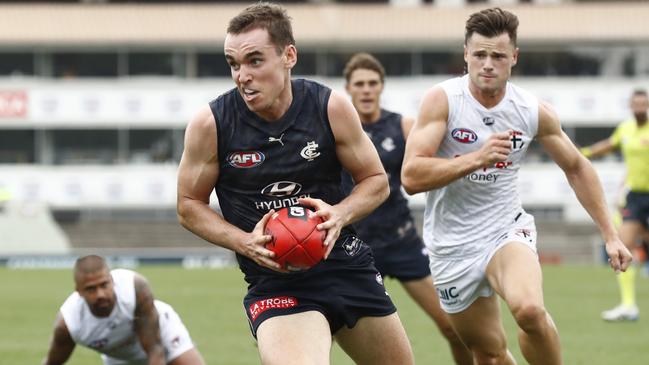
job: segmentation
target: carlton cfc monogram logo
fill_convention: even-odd
[[[320,152],[318,150],[317,152],[318,145],[315,141],[310,141],[312,142],[308,142],[306,146],[302,149],[300,154],[302,157],[308,161],[311,161],[320,156]]]

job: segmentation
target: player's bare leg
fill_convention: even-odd
[[[414,357],[406,333],[396,312],[390,315],[383,317],[362,317],[353,328],[342,327],[335,335],[336,340],[340,346],[354,361],[357,365],[409,365],[414,364]]]
[[[500,310],[497,296],[493,295],[490,297],[480,297],[473,302],[467,309],[459,313],[449,315],[452,324],[461,339],[472,352],[475,360],[475,365],[517,365],[507,348],[506,335],[501,320]]]
[[[607,321],[636,321],[639,317],[639,311],[637,306],[635,289],[636,289],[635,281],[637,272],[633,262],[626,271],[618,274],[617,279],[620,292],[620,303],[612,309],[602,312],[602,318]],[[631,253],[635,251],[637,245],[640,241],[645,228],[639,221],[627,220],[620,225],[619,234],[621,240]]]
[[[257,330],[257,338],[259,354],[263,365],[329,365],[330,359],[330,353],[332,342],[329,324],[322,313],[315,311],[308,311],[302,313],[273,317],[264,321]]]
[[[641,222],[632,220],[628,220],[623,222],[619,229],[619,234],[620,238],[624,244],[629,250],[633,252],[637,244],[641,239],[645,231],[645,229]]]
[[[167,365],[206,365],[200,353],[195,349],[197,348],[192,348],[174,359]]]
[[[542,287],[542,273],[536,254],[528,247],[521,243],[513,242],[504,246],[497,251],[487,266],[487,277],[494,290],[504,299],[519,327],[519,342],[522,353],[530,365],[557,365],[562,364],[558,332],[551,317],[544,307]]]
[[[449,344],[454,360],[457,365],[473,365],[473,357],[471,353],[461,340],[453,328],[447,314],[441,309],[436,291],[431,276],[420,279],[402,282],[402,284],[408,293],[413,299],[429,316],[435,322],[440,333],[445,337]]]

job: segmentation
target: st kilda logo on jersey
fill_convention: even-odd
[[[525,144],[525,142],[522,137],[524,136],[523,132],[519,131],[512,131],[510,140],[512,144],[512,151],[515,152],[521,151],[523,147]]]
[[[226,159],[228,163],[232,166],[236,168],[252,168],[260,165],[264,162],[265,158],[264,154],[258,151],[237,151],[229,154]]]

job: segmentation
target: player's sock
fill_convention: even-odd
[[[617,275],[620,289],[622,305],[626,307],[636,306],[635,297],[635,286],[636,268],[634,265],[630,265],[626,271],[621,273]]]

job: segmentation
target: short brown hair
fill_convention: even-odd
[[[501,35],[499,34],[507,33],[513,45],[516,46],[517,38],[517,30],[519,23],[517,16],[510,12],[497,7],[494,8],[484,9],[469,16],[469,18],[466,23],[465,34],[465,45],[471,36],[476,33],[486,37],[495,37]]]
[[[235,17],[230,20],[227,30],[227,34],[238,34],[258,28],[267,30],[270,37],[270,41],[276,46],[280,53],[286,45],[295,45],[292,29],[291,20],[284,8],[277,4],[265,2],[260,2],[247,7]]]
[[[385,75],[385,70],[381,63],[375,57],[368,53],[358,53],[353,55],[344,68],[343,75],[348,83],[353,72],[358,69],[368,69],[376,72],[379,74],[381,82],[383,83]]]
[[[635,89],[632,94],[632,97],[640,96],[647,97],[648,95],[647,91],[646,89],[638,88],[639,89]]]

